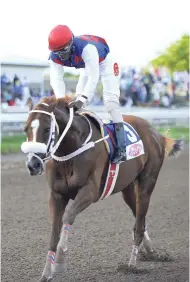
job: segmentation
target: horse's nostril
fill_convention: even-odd
[[[32,167],[29,163],[28,166],[28,168],[32,173],[34,169],[33,166]]]
[[[36,169],[40,168],[40,163],[35,163],[34,166],[35,170]]]

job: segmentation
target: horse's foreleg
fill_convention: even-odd
[[[69,234],[71,231],[71,226],[74,222],[75,219],[77,215],[90,205],[93,201],[94,197],[93,195],[92,184],[88,184],[80,189],[74,200],[71,205],[67,208],[63,216],[63,225],[60,238],[58,245],[56,254],[55,263],[53,267],[53,273],[54,275],[62,273],[64,266],[63,261],[66,254]]]
[[[145,229],[143,241],[143,245],[147,253],[149,253],[149,254],[153,252],[152,242],[149,236],[147,229],[147,227],[145,227]]]
[[[49,204],[50,214],[52,221],[52,228],[48,254],[47,255],[46,262],[42,275],[42,279],[41,277],[40,282],[45,282],[50,280],[52,276],[52,268],[54,263],[57,246],[59,239],[61,229],[62,225],[62,217],[66,206],[69,200],[65,200],[62,195],[57,193],[51,192],[51,195],[49,200]]]

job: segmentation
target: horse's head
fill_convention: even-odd
[[[30,104],[30,110],[28,118],[26,123],[25,130],[27,137],[27,141],[22,143],[21,149],[24,153],[28,154],[26,165],[31,175],[39,175],[43,173],[44,167],[44,162],[51,158],[52,151],[56,151],[57,144],[56,144],[59,134],[60,128],[58,124],[62,124],[63,128],[67,127],[69,119],[69,115],[68,104],[65,100],[61,101],[61,99],[57,100],[53,97],[43,99],[41,103],[37,104],[33,109],[33,104]],[[57,108],[59,102],[62,102],[62,110]]]

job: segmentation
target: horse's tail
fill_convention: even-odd
[[[164,141],[165,147],[165,157],[172,158],[170,157],[178,156],[183,149],[184,145],[184,139],[179,139],[177,140],[169,138],[165,136],[162,136]]]

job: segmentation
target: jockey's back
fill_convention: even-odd
[[[50,53],[49,59],[50,59],[56,63],[69,67],[81,68],[85,68],[85,64],[82,58],[82,54],[83,50],[87,45],[87,44],[91,44],[95,46],[98,52],[99,58],[99,62],[102,62],[110,51],[109,47],[106,41],[102,38],[97,36],[89,35],[83,35],[75,37],[74,38],[73,43],[71,56],[68,60],[64,59],[60,59],[60,57],[53,52]]]

